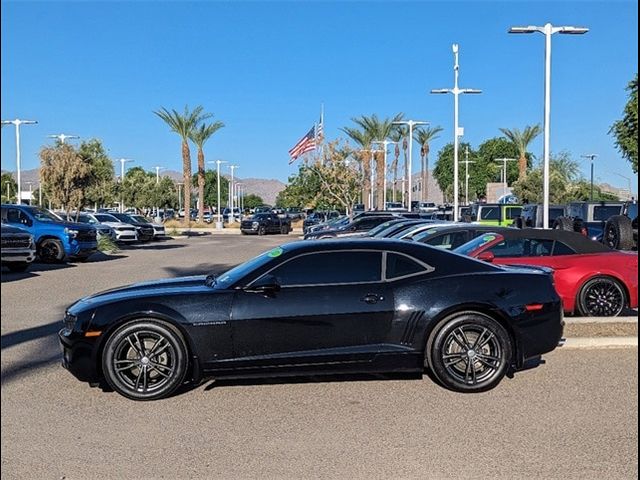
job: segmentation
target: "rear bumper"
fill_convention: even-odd
[[[518,345],[517,351],[518,353],[515,362],[516,369],[523,369],[527,361],[535,358],[552,351],[562,343],[565,322],[563,312],[562,303],[560,301],[546,304],[542,310],[533,314],[526,314],[513,326],[516,332]]]

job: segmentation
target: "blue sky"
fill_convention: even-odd
[[[156,165],[181,170],[179,139],[151,112],[162,106],[179,109],[201,104],[227,125],[205,146],[207,160],[224,159],[239,164],[238,176],[285,179],[298,168],[288,164],[287,150],[317,121],[321,103],[325,104],[325,129],[329,139],[342,135],[339,128],[350,124],[350,117],[374,113],[386,117],[398,112],[445,127],[441,137],[431,145],[434,153],[452,139],[452,97],[429,95],[429,89],[453,87],[451,43],[460,43],[460,86],[483,89],[483,95],[461,97],[461,124],[465,129],[465,140],[475,145],[500,133],[498,127],[518,127],[543,122],[543,35],[507,35],[509,26],[549,23],[590,27],[587,36],[553,36],[551,150],[569,150],[577,160],[582,153],[597,153],[596,179],[624,187],[628,183],[619,174],[638,180],[616,150],[607,129],[621,114],[627,97],[624,88],[637,71],[638,13],[636,1],[580,2],[390,2],[2,2],[1,119],[25,118],[38,120],[39,125],[22,127],[23,169],[38,166],[37,153],[49,134],[62,133],[101,138],[113,157],[126,157],[149,169]],[[14,127],[2,129],[2,169],[15,170]],[[541,157],[542,137],[533,144],[532,152]]]

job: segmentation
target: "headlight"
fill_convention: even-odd
[[[255,221],[253,222],[252,223],[252,228],[254,228],[254,229],[259,227],[259,222]]]
[[[65,233],[68,234],[71,238],[75,238],[78,235],[79,231],[75,229],[65,228]]]

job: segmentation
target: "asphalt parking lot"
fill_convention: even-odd
[[[139,403],[79,382],[59,366],[60,353],[56,336],[65,307],[80,296],[124,284],[154,278],[220,271],[285,241],[283,236],[255,237],[212,235],[165,241],[128,249],[111,256],[101,255],[88,263],[53,266],[36,265],[25,274],[2,273],[1,331],[2,478],[98,479],[267,478],[379,478],[627,479],[638,476],[638,348],[558,350],[546,356],[546,364],[503,382],[497,389],[483,394],[465,395],[448,392],[428,380],[397,377],[304,378],[280,381],[230,381],[206,383],[162,401]]]

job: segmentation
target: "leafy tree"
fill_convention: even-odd
[[[527,151],[529,144],[541,133],[541,129],[540,125],[535,125],[533,126],[526,126],[522,132],[518,129],[510,129],[500,128],[505,137],[513,143],[518,152],[518,179],[522,179],[526,176],[529,163],[530,156]]]
[[[180,136],[182,143],[182,147],[184,194],[184,204],[187,211],[191,203],[191,159],[189,145],[188,141],[190,136],[196,127],[203,121],[209,118],[210,114],[204,114],[202,106],[198,106],[191,111],[186,105],[182,115],[174,109],[170,111],[163,107],[160,110],[153,112],[169,126],[170,130],[176,133]],[[190,224],[190,216],[185,214],[185,221]]]
[[[435,127],[426,127],[417,129],[415,133],[415,140],[420,145],[421,167],[421,180],[422,184],[421,195],[422,202],[427,201],[428,195],[429,165],[428,160],[428,156],[430,152],[430,143],[433,139],[438,138],[438,134],[443,130],[439,125]]]
[[[13,177],[10,173],[2,173],[1,178],[1,183],[0,187],[2,191],[2,203],[7,203],[14,202],[16,199],[17,184]],[[9,193],[7,196],[7,186]]]
[[[125,205],[133,207],[137,209],[144,209],[153,205],[152,200],[152,192],[155,185],[156,179],[153,173],[145,171],[142,167],[137,166],[128,170],[125,174],[123,182],[120,185],[121,192]]]
[[[211,207],[217,205],[218,196],[217,195],[217,171],[209,169],[204,172],[205,179],[204,186],[203,205]],[[220,192],[221,206],[227,206],[228,201],[229,183],[228,179],[221,175],[220,178]],[[194,182],[196,178],[194,174]]]
[[[202,223],[204,212],[204,199],[205,177],[205,158],[203,148],[204,144],[212,137],[215,132],[224,127],[223,123],[218,121],[208,124],[203,123],[191,131],[189,137],[197,147],[198,151],[197,155],[198,159],[198,171],[197,175],[198,193],[198,221]]]
[[[43,182],[47,187],[49,197],[52,203],[66,211],[81,209],[85,201],[85,192],[91,177],[91,167],[85,162],[80,154],[70,145],[61,143],[51,147],[43,147],[40,152],[41,166],[41,175]]]
[[[628,100],[624,110],[623,118],[615,122],[609,130],[609,134],[613,134],[615,138],[615,143],[618,149],[622,154],[631,164],[634,173],[638,173],[638,75],[636,74],[635,78],[628,84],[627,89],[629,93]]]
[[[249,194],[243,196],[242,201],[244,208],[251,209],[259,206],[264,205],[264,200],[259,196],[255,194]]]
[[[85,194],[86,194],[86,201],[97,206],[112,203],[116,198],[116,190],[114,170],[114,164],[107,154],[102,142],[98,139],[90,139],[81,143],[78,151],[84,162],[90,166],[90,176]]]

